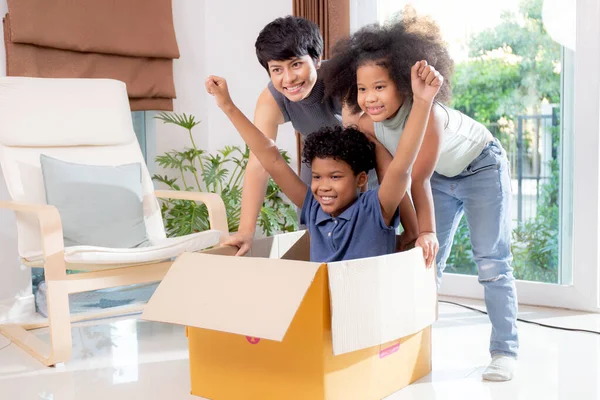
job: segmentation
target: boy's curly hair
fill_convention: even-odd
[[[343,128],[339,126],[333,127],[324,127],[308,136],[304,142],[302,157],[302,162],[310,166],[315,158],[331,158],[348,163],[356,176],[362,172],[367,172],[376,167],[375,150],[375,144],[370,142],[363,133],[353,127]]]
[[[446,102],[451,98],[450,80],[455,66],[447,49],[446,43],[443,39],[438,24],[428,17],[417,16],[414,8],[407,6],[394,21],[386,25],[371,25],[363,28],[350,37],[338,41],[334,47],[332,58],[323,64],[322,71],[325,82],[326,96],[336,98],[344,102],[355,112],[361,112],[357,100],[357,69],[364,64],[375,63],[387,68],[391,77],[403,97],[412,97],[411,78],[411,68],[417,61],[425,60],[444,76],[444,82],[436,97],[439,101]]]

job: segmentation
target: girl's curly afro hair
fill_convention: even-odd
[[[387,68],[401,95],[405,97],[412,97],[411,80],[411,68],[417,61],[425,60],[444,76],[444,83],[436,97],[439,101],[447,102],[451,99],[450,80],[455,66],[447,49],[446,43],[443,39],[438,25],[429,17],[417,16],[413,8],[407,7],[393,22],[383,26],[373,25],[363,28],[350,37],[338,41],[334,47],[331,58],[322,66],[327,98],[336,98],[344,102],[355,112],[361,112],[357,100],[357,69],[364,64],[376,63]]]
[[[303,146],[302,162],[310,166],[315,158],[331,158],[348,163],[356,176],[362,172],[367,172],[376,167],[375,152],[375,145],[368,140],[363,133],[352,127],[344,128],[338,126],[333,127],[325,127],[309,135],[306,139]]]

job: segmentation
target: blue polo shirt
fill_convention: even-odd
[[[325,213],[309,188],[305,198],[301,213],[300,222],[307,226],[310,236],[310,260],[316,262],[329,262],[379,256],[395,252],[396,244],[396,237],[395,230],[399,224],[399,214],[398,209],[392,219],[392,225],[386,225],[383,218],[377,190],[370,190],[360,194],[356,201],[337,217],[333,217],[329,214]]]

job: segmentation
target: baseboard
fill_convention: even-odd
[[[0,301],[0,325],[9,322],[27,319],[35,315],[35,299],[33,294]]]

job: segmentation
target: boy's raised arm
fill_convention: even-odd
[[[265,136],[234,104],[230,97],[225,79],[217,76],[209,76],[205,82],[207,92],[215,97],[217,104],[230,120],[238,132],[265,169],[279,186],[285,195],[298,207],[302,207],[306,194],[307,189],[306,185],[286,162],[280,153],[274,141]]]
[[[427,65],[427,61],[419,61],[411,68],[411,75],[413,94],[413,105],[397,148],[396,153],[386,172],[379,189],[379,198],[384,218],[390,222],[404,195],[410,182],[410,174],[412,166],[416,159],[422,142],[432,107],[433,101],[443,82],[443,77],[432,67]]]

